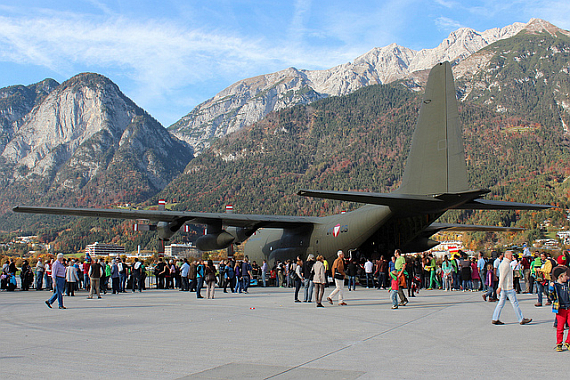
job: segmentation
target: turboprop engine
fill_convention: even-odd
[[[440,242],[427,238],[420,237],[415,239],[400,248],[404,252],[423,252],[428,250],[438,245]]]
[[[156,229],[161,240],[169,240],[171,236],[179,230],[183,223],[184,222],[158,222],[156,226]]]
[[[246,240],[250,236],[251,236],[256,229],[248,229],[240,227],[227,227],[225,230],[221,229],[213,232],[209,232],[205,235],[197,239],[196,244],[197,248],[203,251],[208,251],[226,248],[232,244],[238,244]],[[208,226],[208,231],[212,230],[212,226]]]

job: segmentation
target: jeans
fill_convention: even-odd
[[[295,301],[298,301],[298,294],[302,284],[302,280],[300,278],[296,278],[294,282],[295,288]]]
[[[126,286],[127,278],[127,274],[123,273],[120,273],[119,276],[120,281],[119,290],[121,292],[126,292]]]
[[[188,278],[186,277],[181,277],[182,284],[181,289],[183,291],[188,291],[189,287]]]
[[[453,272],[453,289],[458,290],[460,290],[461,279],[459,273],[457,272]]]
[[[541,304],[542,304],[543,298],[544,286],[542,282],[540,281],[536,281],[538,298],[538,303]]]
[[[348,289],[351,290],[351,287],[354,291],[355,289],[355,281],[356,277],[354,276],[348,276]]]
[[[391,290],[390,292],[390,296],[392,303],[392,304],[394,307],[398,307],[398,299],[397,301],[398,290]]]
[[[382,273],[379,273],[378,278],[378,289],[383,288],[385,288],[385,281],[386,275],[383,271]]]
[[[266,287],[267,276],[267,272],[263,271],[265,272],[262,272],[262,275],[263,287]]]
[[[493,298],[494,290],[493,284],[489,284],[491,285],[486,285],[486,290],[485,297],[488,297]]]
[[[518,303],[515,290],[502,290],[499,297],[499,301],[494,311],[493,316],[493,320],[499,320],[500,315],[507,298],[508,298],[511,303],[516,314],[519,322],[523,321],[523,315]]]
[[[87,272],[86,274],[85,272],[84,277],[84,289],[86,290],[90,288],[90,278]]]
[[[201,294],[201,290],[203,286],[204,282],[204,278],[202,277],[197,277],[197,285],[196,290],[197,298],[202,298]]]
[[[46,289],[48,290],[52,290],[52,277],[46,273],[45,275],[45,279]]]
[[[63,277],[57,277],[56,280],[56,284],[55,291],[50,299],[48,300],[49,304],[53,304],[57,298],[57,300],[59,305],[59,307],[63,307],[63,292],[65,285],[65,278]]]
[[[314,287],[314,282],[309,279],[304,279],[304,301],[309,302],[313,301],[312,300],[312,296]]]
[[[445,291],[451,291],[452,281],[452,277],[451,273],[447,274],[444,274],[443,279],[443,287]]]
[[[44,272],[38,272],[36,275],[36,282],[35,286],[36,290],[42,290],[43,282],[43,278]]]
[[[135,291],[138,285],[139,291],[140,292],[141,292],[143,287],[143,276],[132,276],[132,292],[136,292]]]
[[[373,273],[366,273],[366,276],[367,288],[371,288],[374,287],[374,282]]]
[[[248,293],[247,292],[248,288],[250,284],[250,276],[248,275],[244,275],[242,278],[243,283],[242,285],[244,292]]]

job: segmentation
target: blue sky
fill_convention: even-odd
[[[28,85],[49,77],[62,82],[81,72],[97,72],[117,83],[123,92],[167,127],[189,112],[197,105],[238,80],[291,67],[302,69],[324,69],[348,62],[372,49],[394,43],[417,50],[436,47],[450,32],[464,26],[480,31],[541,17],[563,29],[570,29],[570,0],[502,0],[461,1],[445,0],[342,1],[332,0],[259,1],[239,0],[28,0],[10,1],[0,0],[0,87],[18,84]]]

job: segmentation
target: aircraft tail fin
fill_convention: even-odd
[[[433,67],[429,75],[409,155],[406,164],[402,182],[396,193],[415,195],[427,195],[464,192],[469,190],[462,138],[462,129],[460,124],[453,76],[449,62],[442,62]]]

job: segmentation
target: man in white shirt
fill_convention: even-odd
[[[522,325],[530,323],[533,319],[524,318],[519,306],[515,291],[513,287],[513,272],[511,266],[511,262],[513,258],[513,254],[512,251],[507,251],[498,268],[498,272],[499,282],[497,288],[497,293],[499,296],[499,301],[493,313],[492,324],[497,325],[503,325],[504,323],[499,320],[500,315],[507,298],[508,298],[512,305],[520,324]]]
[[[366,276],[367,288],[371,288],[374,287],[373,270],[373,264],[370,259],[367,259],[367,260],[364,265],[365,272]]]

